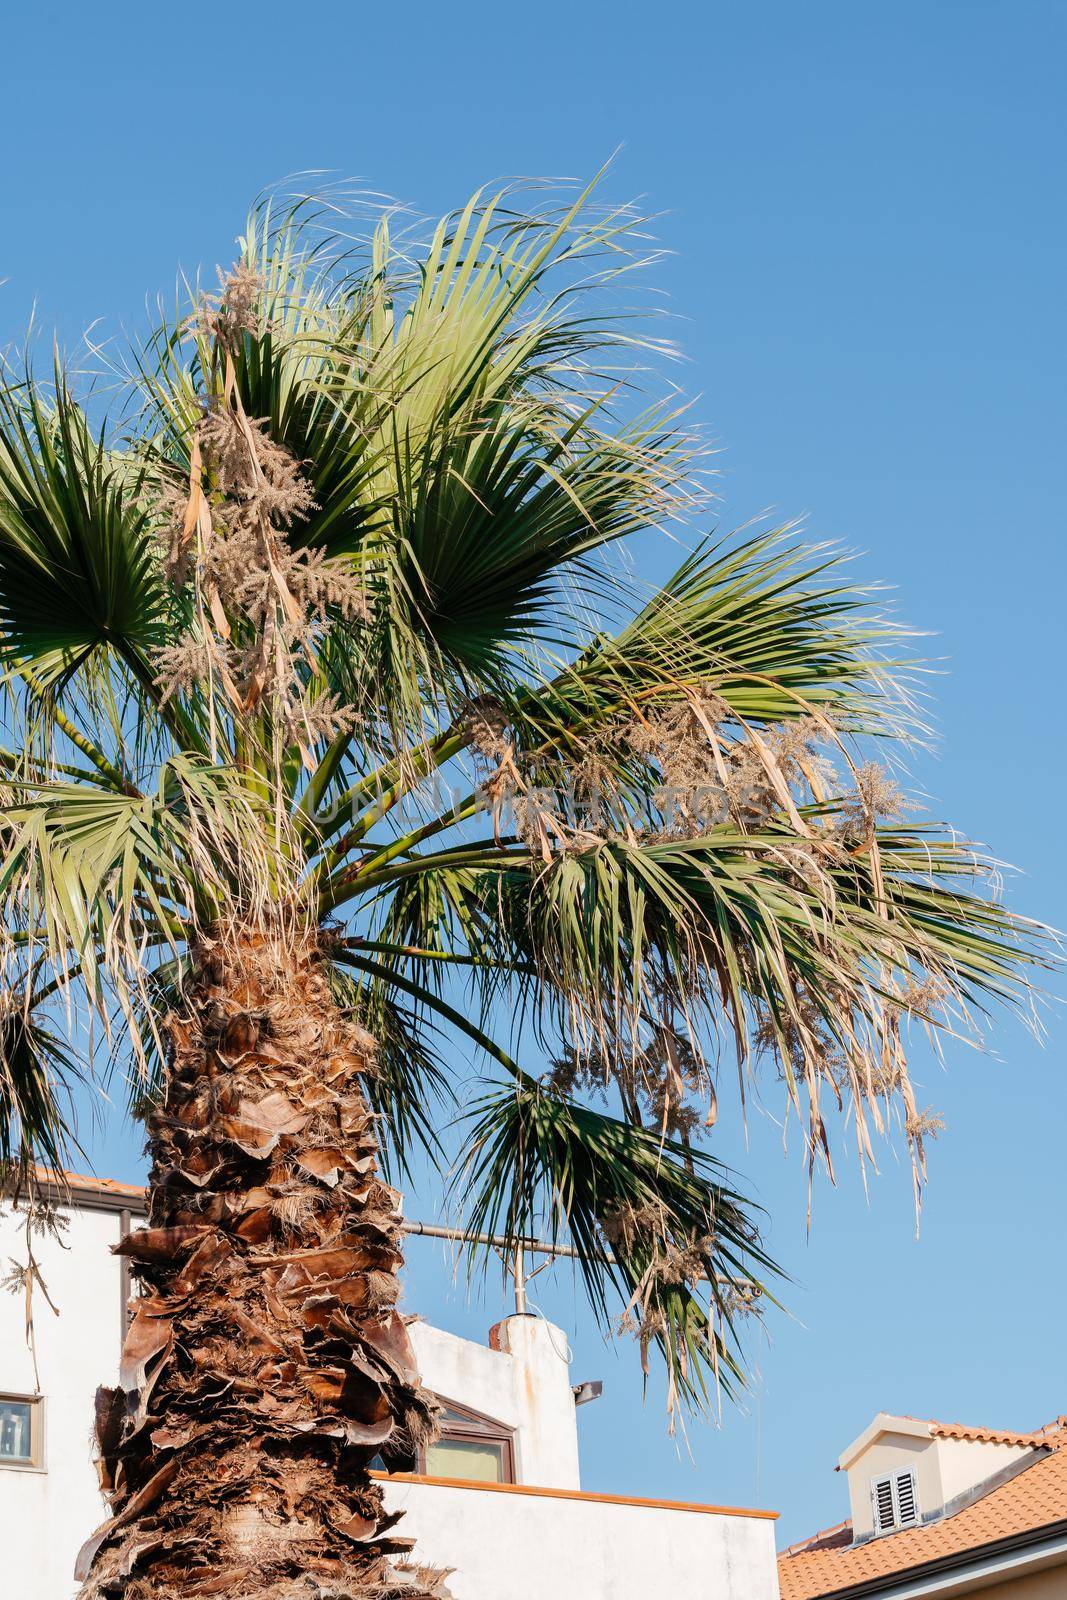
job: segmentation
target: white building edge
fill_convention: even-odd
[[[455,1570],[449,1584],[457,1600],[645,1600],[684,1593],[688,1600],[778,1600],[773,1513],[584,1493],[581,1489],[576,1411],[564,1333],[537,1316],[515,1315],[497,1324],[484,1347],[419,1321],[410,1328],[424,1382],[443,1400],[447,1422],[444,1439],[412,1473],[388,1479],[387,1503],[405,1513],[403,1531],[417,1540],[416,1557]],[[92,1460],[91,1422],[96,1386],[115,1381],[129,1289],[123,1262],[109,1252],[125,1230],[141,1222],[142,1191],[107,1180],[73,1179],[60,1209],[69,1222],[62,1241],[37,1237],[34,1246],[57,1316],[38,1291],[33,1302],[39,1393],[20,1294],[0,1300],[0,1543],[3,1592],[24,1600],[72,1600],[77,1588],[72,1576],[75,1552],[105,1514]],[[22,1258],[24,1215],[7,1202],[0,1205],[0,1262]]]

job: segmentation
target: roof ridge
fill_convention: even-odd
[[[922,1423],[930,1429],[932,1437],[949,1438],[967,1442],[1031,1445],[1047,1444],[1057,1435],[1067,1429],[1067,1416],[1061,1415],[1035,1429],[995,1429],[985,1425],[943,1421],[935,1418],[919,1417],[904,1413],[899,1413],[907,1420]]]

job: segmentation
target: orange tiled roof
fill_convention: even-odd
[[[39,1166],[35,1169],[40,1182],[50,1183],[61,1189],[84,1190],[126,1197],[142,1203],[145,1197],[145,1185],[127,1184],[114,1179],[82,1175],[67,1171],[58,1172]]]
[[[932,1436],[960,1440],[1035,1447],[1049,1442],[1049,1435],[1062,1429],[1067,1423],[1067,1418],[1061,1417],[1043,1428],[1030,1432],[1016,1432],[1009,1430],[998,1430],[955,1423],[945,1423],[933,1420],[928,1421]]]
[[[1067,1520],[1067,1424],[1061,1419],[1032,1435],[994,1434],[992,1430],[961,1428],[944,1437],[978,1438],[998,1442],[1031,1441],[1046,1448],[1033,1464],[960,1511],[920,1527],[906,1529],[843,1548],[813,1548],[779,1556],[778,1569],[782,1600],[820,1600],[877,1578],[887,1578],[944,1559],[973,1552],[977,1558],[985,1546]]]

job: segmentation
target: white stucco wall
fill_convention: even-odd
[[[98,1384],[116,1382],[121,1338],[120,1262],[108,1252],[121,1235],[119,1214],[78,1209],[62,1213],[70,1218],[64,1249],[50,1238],[35,1238],[34,1247],[50,1294],[60,1313],[54,1317],[39,1290],[34,1297],[34,1317],[45,1425],[44,1470],[0,1466],[0,1593],[24,1600],[67,1600],[76,1590],[72,1571],[79,1546],[106,1514],[92,1459],[93,1398]],[[30,1395],[34,1390],[33,1366],[25,1337],[22,1296],[4,1296],[0,1302],[0,1391]],[[7,1204],[0,1206],[0,1262],[25,1259],[20,1219]]]
[[[457,1401],[515,1430],[516,1478],[520,1483],[576,1489],[580,1486],[576,1415],[565,1332],[534,1316],[511,1316],[496,1326],[491,1336],[495,1348],[479,1345],[421,1322],[412,1325],[411,1333],[424,1383],[443,1399]]]
[[[516,1490],[451,1488],[430,1482],[392,1481],[385,1490],[389,1507],[406,1513],[400,1531],[417,1539],[416,1556],[432,1564],[456,1569],[448,1584],[458,1600],[538,1600],[549,1594],[560,1600],[641,1600],[678,1593],[695,1600],[778,1600],[772,1520],[618,1501],[580,1494],[576,1416],[565,1333],[537,1316],[511,1316],[492,1329],[490,1349],[421,1322],[410,1329],[424,1382],[443,1398],[457,1400],[516,1430]]]
[[[779,1600],[772,1520],[754,1517],[613,1502],[564,1492],[545,1497],[521,1490],[488,1491],[445,1487],[427,1482],[393,1482],[386,1487],[387,1504],[406,1513],[400,1530],[417,1538],[416,1555],[431,1563],[456,1569],[448,1584],[459,1600],[645,1600]]]
[[[965,1493],[1016,1462],[1034,1454],[1033,1446],[1001,1444],[982,1441],[970,1441],[939,1438],[936,1443],[944,1505]]]

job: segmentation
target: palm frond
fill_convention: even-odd
[[[406,1004],[379,978],[372,978],[336,964],[331,969],[331,985],[341,1007],[367,1030],[375,1042],[373,1073],[365,1080],[368,1099],[383,1128],[382,1161],[387,1177],[413,1178],[412,1160],[417,1151],[427,1157],[431,1170],[440,1170],[448,1161],[438,1130],[454,1101],[454,1091],[443,1055],[435,1048],[431,1030],[410,1004]]]
[[[907,708],[901,696],[899,651],[908,635],[874,609],[873,596],[847,580],[845,553],[797,541],[785,526],[742,539],[702,543],[617,634],[599,633],[571,665],[508,706],[526,748],[560,750],[568,756],[620,717],[629,721],[660,704],[700,690],[713,692],[735,718],[768,726],[819,713],[838,732],[900,734],[909,724]]]
[[[648,1346],[657,1346],[666,1362],[669,1406],[706,1407],[717,1384],[731,1396],[745,1380],[738,1338],[739,1308],[750,1306],[765,1287],[754,1274],[767,1279],[779,1272],[759,1243],[758,1210],[729,1187],[722,1166],[707,1154],[560,1097],[525,1076],[503,1092],[483,1097],[471,1110],[463,1160],[452,1191],[463,1204],[463,1231],[501,1236],[510,1255],[532,1236],[572,1246],[590,1302],[605,1329],[613,1327],[612,1315],[638,1332],[648,1374]]]
[[[51,404],[32,378],[16,389],[0,389],[0,632],[6,664],[26,665],[49,686],[67,681],[98,652],[116,651],[143,665],[164,635],[164,597],[143,482],[135,470],[131,475],[91,432],[85,414],[72,397],[62,373],[57,373]]]
[[[68,1167],[71,1147],[77,1148],[72,1094],[86,1074],[74,1051],[24,996],[8,989],[0,1003],[0,1176],[10,1164],[37,1162],[56,1172]]]
[[[992,1001],[1025,1007],[1029,1000],[1028,970],[1052,956],[1040,926],[1012,915],[991,894],[981,858],[951,835],[932,828],[879,828],[867,848],[855,853],[832,834],[820,842],[780,824],[749,835],[726,823],[694,839],[612,840],[561,854],[547,866],[513,867],[485,886],[486,903],[502,903],[511,963],[537,968],[543,1005],[584,1052],[605,1059],[624,1077],[658,1027],[676,1029],[706,1062],[732,1042],[743,1065],[760,1049],[776,1056],[792,1101],[807,1122],[811,1148],[828,1152],[824,1105],[849,1103],[861,1155],[869,1152],[868,1122],[882,1129],[882,1103],[896,1103],[910,1134],[916,1113],[900,1039],[901,1025],[913,1016],[930,1028],[957,1031],[973,1025]],[[921,1166],[921,1129],[915,1127]]]
[[[137,1051],[143,1046],[137,1025],[138,1013],[151,1020],[149,985],[156,952],[178,953],[199,928],[244,903],[249,907],[278,893],[275,856],[263,852],[264,829],[257,801],[226,770],[212,769],[194,758],[174,756],[161,767],[155,794],[116,793],[81,784],[15,783],[0,810],[4,857],[0,872],[0,905],[4,926],[0,941],[7,983],[17,987],[18,975],[45,965],[61,992],[82,985],[92,1006],[107,1020],[109,1000],[116,1002]]]

